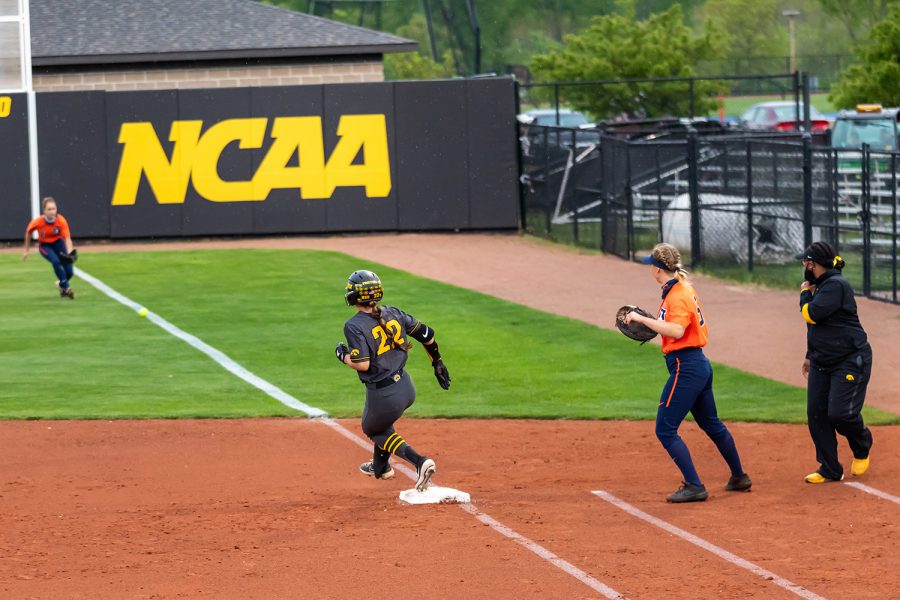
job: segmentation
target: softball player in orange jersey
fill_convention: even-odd
[[[68,221],[58,211],[55,199],[51,197],[45,197],[42,201],[42,215],[30,221],[25,231],[23,261],[28,258],[32,232],[38,231],[39,253],[51,264],[58,279],[56,285],[61,297],[74,298],[74,290],[69,286],[74,273],[74,268],[71,260],[65,260],[68,256],[72,255],[74,248],[71,238]]]
[[[713,375],[711,365],[701,349],[708,341],[709,330],[698,295],[687,279],[687,274],[681,263],[681,255],[675,247],[668,244],[658,244],[642,262],[650,267],[651,275],[662,288],[662,300],[657,319],[648,318],[631,311],[626,317],[626,322],[638,321],[660,334],[669,376],[661,395],[656,418],[656,435],[682,473],[683,486],[667,497],[667,501],[677,503],[707,500],[708,493],[695,468],[688,448],[678,433],[678,428],[690,411],[697,423],[714,442],[731,470],[731,476],[724,489],[730,491],[748,490],[753,483],[744,471],[731,433],[718,417],[712,389]]]

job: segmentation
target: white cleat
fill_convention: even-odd
[[[426,458],[418,469],[418,475],[415,488],[420,492],[421,492],[428,488],[431,479],[436,470],[435,462],[431,459]]]

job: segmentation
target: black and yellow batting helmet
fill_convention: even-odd
[[[350,275],[346,286],[345,299],[348,305],[352,306],[357,304],[378,301],[382,299],[384,292],[381,280],[374,272],[366,270],[359,270],[354,272]]]

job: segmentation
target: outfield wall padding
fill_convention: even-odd
[[[135,238],[380,231],[515,229],[518,225],[518,208],[514,82],[509,78],[371,83],[273,87],[115,92],[92,91],[37,94],[40,196],[56,196],[62,213],[68,218],[75,238]],[[0,240],[20,240],[30,213],[26,96],[13,94],[9,115],[0,118],[3,199],[0,203]]]
[[[28,126],[27,121],[27,99],[25,94],[12,94],[3,97],[4,117],[0,118],[0,165],[0,239],[5,240],[23,240],[26,227],[31,214]]]

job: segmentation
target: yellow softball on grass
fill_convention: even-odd
[[[145,307],[141,307],[138,311],[138,315],[141,317],[146,317],[148,314],[148,309]]]

